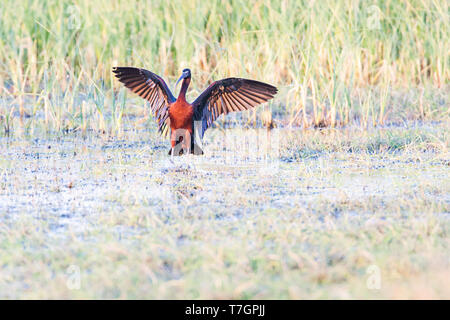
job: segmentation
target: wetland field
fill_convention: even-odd
[[[203,157],[190,156],[175,158],[172,164],[167,155],[167,144],[153,131],[125,131],[121,138],[71,134],[59,136],[1,138],[0,207],[1,230],[0,235],[0,293],[3,298],[216,298],[224,299],[281,298],[449,298],[450,170],[448,124],[430,126],[394,127],[363,132],[359,128],[311,130],[280,130],[280,136],[278,161],[248,160],[242,148],[229,159],[221,144],[205,143],[207,154]],[[222,140],[220,129],[213,129],[208,136],[212,142],[216,136]],[[249,134],[240,129],[239,136]],[[236,129],[228,129],[229,136]]]
[[[448,2],[442,1],[375,1],[368,7],[366,1],[155,1],[67,1],[0,1],[0,299],[450,299],[450,35]],[[260,80],[277,86],[279,93],[268,103],[248,111],[221,116],[206,133],[203,142],[204,156],[168,157],[170,142],[159,134],[148,103],[125,89],[111,74],[113,66],[140,66],[162,76],[176,96],[180,88],[174,84],[183,67],[192,69],[192,84],[186,98],[191,102],[211,81],[233,76]]]

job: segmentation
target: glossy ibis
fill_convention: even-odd
[[[150,102],[153,113],[158,123],[159,131],[166,136],[170,127],[171,149],[168,154],[175,155],[180,155],[184,153],[203,154],[201,140],[205,132],[219,116],[230,112],[247,110],[271,99],[277,92],[277,88],[271,85],[257,81],[240,78],[228,78],[213,82],[192,104],[188,103],[185,96],[191,80],[191,73],[190,69],[184,69],[176,84],[183,80],[180,92],[177,99],[173,95],[164,80],[157,75],[147,70],[133,67],[114,67],[113,71],[116,77],[129,89]]]

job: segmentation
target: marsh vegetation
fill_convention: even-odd
[[[450,168],[449,139],[449,6],[440,1],[376,1],[369,7],[365,1],[234,1],[230,2],[180,1],[4,1],[0,5],[0,298],[327,298],[449,298]],[[110,67],[119,65],[141,66],[162,75],[172,88],[180,70],[189,66],[193,73],[191,100],[213,80],[231,76],[251,78],[275,84],[281,91],[272,102],[250,111],[221,117],[205,136],[205,156],[167,159],[168,142],[159,136],[148,106],[113,80]],[[268,160],[252,156],[250,143],[254,137],[276,141],[275,156]],[[272,117],[275,129],[267,131],[262,122]],[[243,145],[223,143],[242,136]]]

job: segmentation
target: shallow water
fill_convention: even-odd
[[[362,201],[377,198],[387,202],[411,190],[418,190],[423,183],[448,185],[448,167],[444,164],[430,165],[429,161],[405,163],[402,158],[394,155],[390,158],[375,156],[370,157],[344,153],[327,153],[318,157],[284,161],[278,158],[267,161],[255,158],[249,160],[248,154],[234,152],[232,159],[217,143],[206,145],[207,154],[202,157],[188,156],[171,159],[167,154],[167,147],[159,140],[152,142],[147,133],[133,133],[122,139],[93,136],[86,138],[76,135],[42,139],[15,139],[1,138],[0,211],[5,222],[26,215],[46,222],[51,232],[66,232],[68,225],[73,232],[96,226],[86,224],[86,216],[106,215],[110,212],[119,212],[135,207],[156,212],[162,216],[188,208],[200,215],[204,211],[217,210],[218,218],[231,211],[235,215],[255,214],[266,209],[282,210],[311,207],[317,202]],[[429,194],[423,195],[428,198],[449,203],[449,194]],[[424,157],[433,158],[433,153]]]
[[[423,268],[423,274],[436,275],[437,288],[448,275],[439,273],[446,265],[445,250],[450,214],[449,159],[446,147],[439,144],[445,132],[423,128],[419,135],[387,128],[389,139],[377,132],[366,133],[335,130],[306,132],[283,130],[270,134],[271,146],[264,145],[266,130],[252,131],[211,129],[204,140],[205,155],[170,158],[167,154],[169,144],[152,131],[125,131],[120,138],[93,134],[15,136],[0,138],[0,289],[0,297],[87,298],[148,297],[152,298],[211,297],[211,292],[225,292],[223,298],[243,298],[241,291],[236,291],[243,279],[249,279],[253,286],[244,295],[272,298],[291,297],[292,282],[299,284],[300,296],[308,296],[310,289],[326,292],[343,278],[348,278],[347,295],[361,297],[357,290],[366,279],[355,259],[363,259],[365,267],[376,259],[390,271],[390,254],[399,255],[413,267],[416,259],[409,246],[423,243],[427,250],[418,248],[422,261],[432,261],[436,268]],[[79,267],[83,280],[81,290],[73,290],[66,284],[71,266]],[[312,277],[319,267],[329,273],[323,289],[316,289],[320,281]],[[415,142],[417,137],[425,141],[423,145]],[[173,281],[179,285],[172,288]]]

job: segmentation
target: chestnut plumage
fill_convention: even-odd
[[[186,92],[190,83],[191,73],[189,69],[184,69],[179,81],[183,80],[179,96],[175,98],[163,79],[150,71],[144,69],[129,67],[114,67],[113,71],[116,77],[129,89],[148,101],[158,124],[159,130],[163,135],[167,134],[170,127],[172,149],[184,140],[178,138],[175,132],[179,129],[187,130],[190,134],[191,140],[189,151],[194,154],[204,154],[200,147],[202,142],[194,139],[202,139],[205,132],[220,115],[250,109],[273,98],[277,91],[277,87],[258,81],[240,78],[228,78],[213,82],[191,105],[185,99]],[[198,134],[193,136],[194,126],[201,124],[196,130]]]

